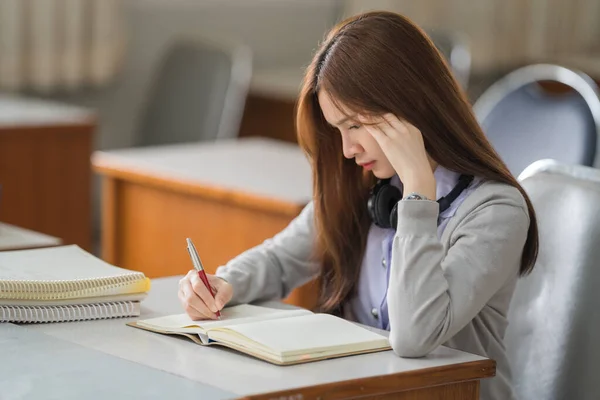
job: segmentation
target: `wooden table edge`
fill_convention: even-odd
[[[101,156],[96,156],[91,159],[93,172],[111,178],[181,193],[185,193],[216,201],[253,209],[261,210],[293,217],[297,216],[306,204],[295,203],[283,200],[279,200],[247,192],[243,192],[238,189],[231,189],[205,183],[201,183],[187,179],[174,177],[167,174],[160,174],[125,165],[113,166],[111,161],[103,160]]]
[[[14,246],[0,247],[0,252],[8,251],[29,250],[45,248],[54,247],[58,247],[66,245],[66,244],[61,241],[60,243],[56,243],[50,244],[51,243],[43,244],[34,244],[22,246]]]
[[[69,130],[75,130],[95,128],[98,123],[98,116],[88,116],[81,118],[76,118],[70,121],[52,121],[42,122],[44,121],[20,124],[18,123],[0,123],[0,132],[6,131],[24,133],[22,132],[31,131],[35,132],[44,131]]]
[[[239,397],[240,400],[255,400],[288,398],[292,399],[299,398],[311,398],[317,396],[326,399],[341,399],[350,396],[354,398],[391,394],[399,392],[443,385],[478,380],[496,376],[496,361],[489,359],[458,364],[433,367],[412,371],[403,372],[387,375],[381,375],[318,385],[284,390],[275,392],[263,393]],[[370,387],[371,391],[365,392],[363,387]]]

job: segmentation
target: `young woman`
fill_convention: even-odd
[[[538,252],[536,217],[526,194],[487,141],[465,97],[439,52],[422,30],[400,15],[387,12],[369,12],[342,22],[329,33],[306,72],[297,108],[297,129],[300,141],[312,164],[314,180],[314,199],[284,231],[220,267],[209,279],[216,292],[214,300],[193,270],[180,283],[179,298],[187,313],[194,319],[212,318],[224,305],[284,297],[294,288],[317,276],[322,284],[321,310],[390,331],[390,343],[397,356],[420,357],[442,344],[492,358],[497,362],[497,377],[482,382],[482,399],[512,399],[509,370],[503,343],[509,306],[517,278],[531,272]]]

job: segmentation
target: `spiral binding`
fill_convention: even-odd
[[[56,300],[88,297],[92,297],[98,293],[105,295],[119,294],[123,292],[122,288],[134,285],[139,285],[145,287],[147,284],[147,278],[141,273],[136,273],[116,277],[100,278],[91,279],[43,281],[38,280],[18,281],[5,280],[0,282],[0,299],[25,300]]]
[[[4,306],[0,305],[0,322],[41,323],[92,320],[136,316],[140,315],[139,301],[126,301],[124,302],[113,302],[92,304],[76,305],[52,306]]]

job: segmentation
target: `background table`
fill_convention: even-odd
[[[3,223],[0,222],[0,251],[13,250],[18,250],[56,246],[62,244],[62,240],[59,238],[9,224]]]
[[[87,250],[91,250],[92,229],[91,198],[91,169],[89,160],[92,151],[93,135],[96,125],[95,115],[88,110],[59,103],[20,97],[0,95],[0,178],[1,192],[0,205],[0,221],[61,238],[67,244],[76,244]]]
[[[196,143],[125,149],[93,153],[93,167],[102,177],[102,259],[125,268],[143,271],[148,277],[161,277],[182,274],[193,268],[186,249],[186,236],[193,240],[206,269],[209,273],[247,249],[259,244],[282,230],[312,198],[312,179],[310,165],[298,145],[265,138],[246,138],[206,143]],[[285,301],[308,308],[315,304],[317,295],[316,284],[310,283],[295,292]]]

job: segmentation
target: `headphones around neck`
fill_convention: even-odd
[[[378,226],[382,228],[392,228],[396,229],[397,223],[397,204],[403,197],[403,193],[401,189],[389,183],[391,179],[385,179],[377,182],[372,189],[367,205],[369,214],[373,222]],[[446,195],[437,200],[439,207],[439,212],[441,213],[449,208],[452,203],[473,180],[473,175],[461,175],[455,187]]]

